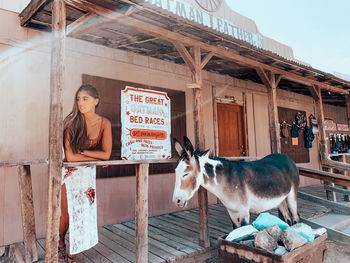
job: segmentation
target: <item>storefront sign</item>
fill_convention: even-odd
[[[193,21],[200,24],[211,28],[222,33],[229,35],[232,37],[245,41],[256,47],[261,48],[263,47],[263,38],[261,35],[249,32],[242,29],[233,24],[232,22],[222,18],[218,18],[207,12],[203,10],[203,11],[193,6],[189,3],[183,0],[144,0],[144,2],[154,5],[171,12],[175,14],[188,20]]]
[[[171,158],[171,145],[170,141],[171,131],[170,100],[166,92],[134,88],[127,86],[124,90],[121,91],[121,112],[122,134],[122,145],[121,153],[122,159],[129,160],[152,159],[167,159]]]
[[[326,131],[336,131],[337,128],[336,125],[332,119],[324,119],[324,127]]]
[[[340,131],[349,131],[349,129],[348,124],[337,124],[337,130]]]

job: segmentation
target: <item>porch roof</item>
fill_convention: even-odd
[[[297,61],[288,59],[270,51],[255,46],[249,43],[218,31],[196,22],[181,17],[171,12],[149,4],[141,0],[65,0],[67,8],[67,35],[71,37],[102,45],[168,61],[179,64],[185,64],[184,60],[175,47],[176,42],[182,43],[186,49],[197,44],[201,49],[201,56],[209,59],[203,69],[208,71],[258,83],[263,84],[256,70],[260,69],[282,75],[278,88],[310,96],[309,86],[316,85],[320,86],[322,90],[322,96],[324,103],[345,106],[344,94],[349,94],[350,82]],[[32,0],[26,8],[20,14],[21,25],[27,27],[45,31],[51,31],[51,0]]]

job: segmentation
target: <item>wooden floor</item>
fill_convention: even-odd
[[[172,213],[168,214],[149,218],[149,252],[148,261],[153,263],[164,262],[216,262],[217,252],[217,238],[229,233],[232,229],[230,218],[224,206],[219,204],[209,206],[209,230],[211,247],[206,249],[203,248],[198,245],[198,210],[196,209]],[[94,247],[84,252],[79,256],[86,262],[117,262],[124,263],[135,262],[135,230],[134,221],[129,221],[119,224],[111,225],[99,228],[99,243]],[[329,212],[328,208],[299,199],[299,212],[301,216],[308,219]],[[39,262],[43,262],[45,255],[45,239],[39,239],[38,244]],[[317,188],[307,188],[303,190],[321,194],[325,191],[319,187]],[[253,220],[257,216],[253,214],[251,216]],[[270,211],[275,214],[277,211]]]

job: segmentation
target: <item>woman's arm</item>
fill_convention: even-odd
[[[89,150],[85,150],[83,151],[83,155],[91,158],[95,158],[101,160],[109,160],[111,154],[112,148],[112,132],[111,123],[108,119],[104,118],[103,123],[103,128],[102,126],[103,131],[102,136],[102,149],[101,151]]]
[[[69,142],[69,135],[67,134],[65,139],[64,144],[65,157],[67,162],[71,162],[88,161],[98,161],[98,159],[89,157],[79,153],[75,153],[73,152]]]

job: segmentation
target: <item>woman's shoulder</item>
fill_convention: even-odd
[[[102,125],[101,123],[102,127],[102,128],[106,128],[111,127],[111,123],[109,119],[105,117],[101,116],[100,116],[102,119]]]

